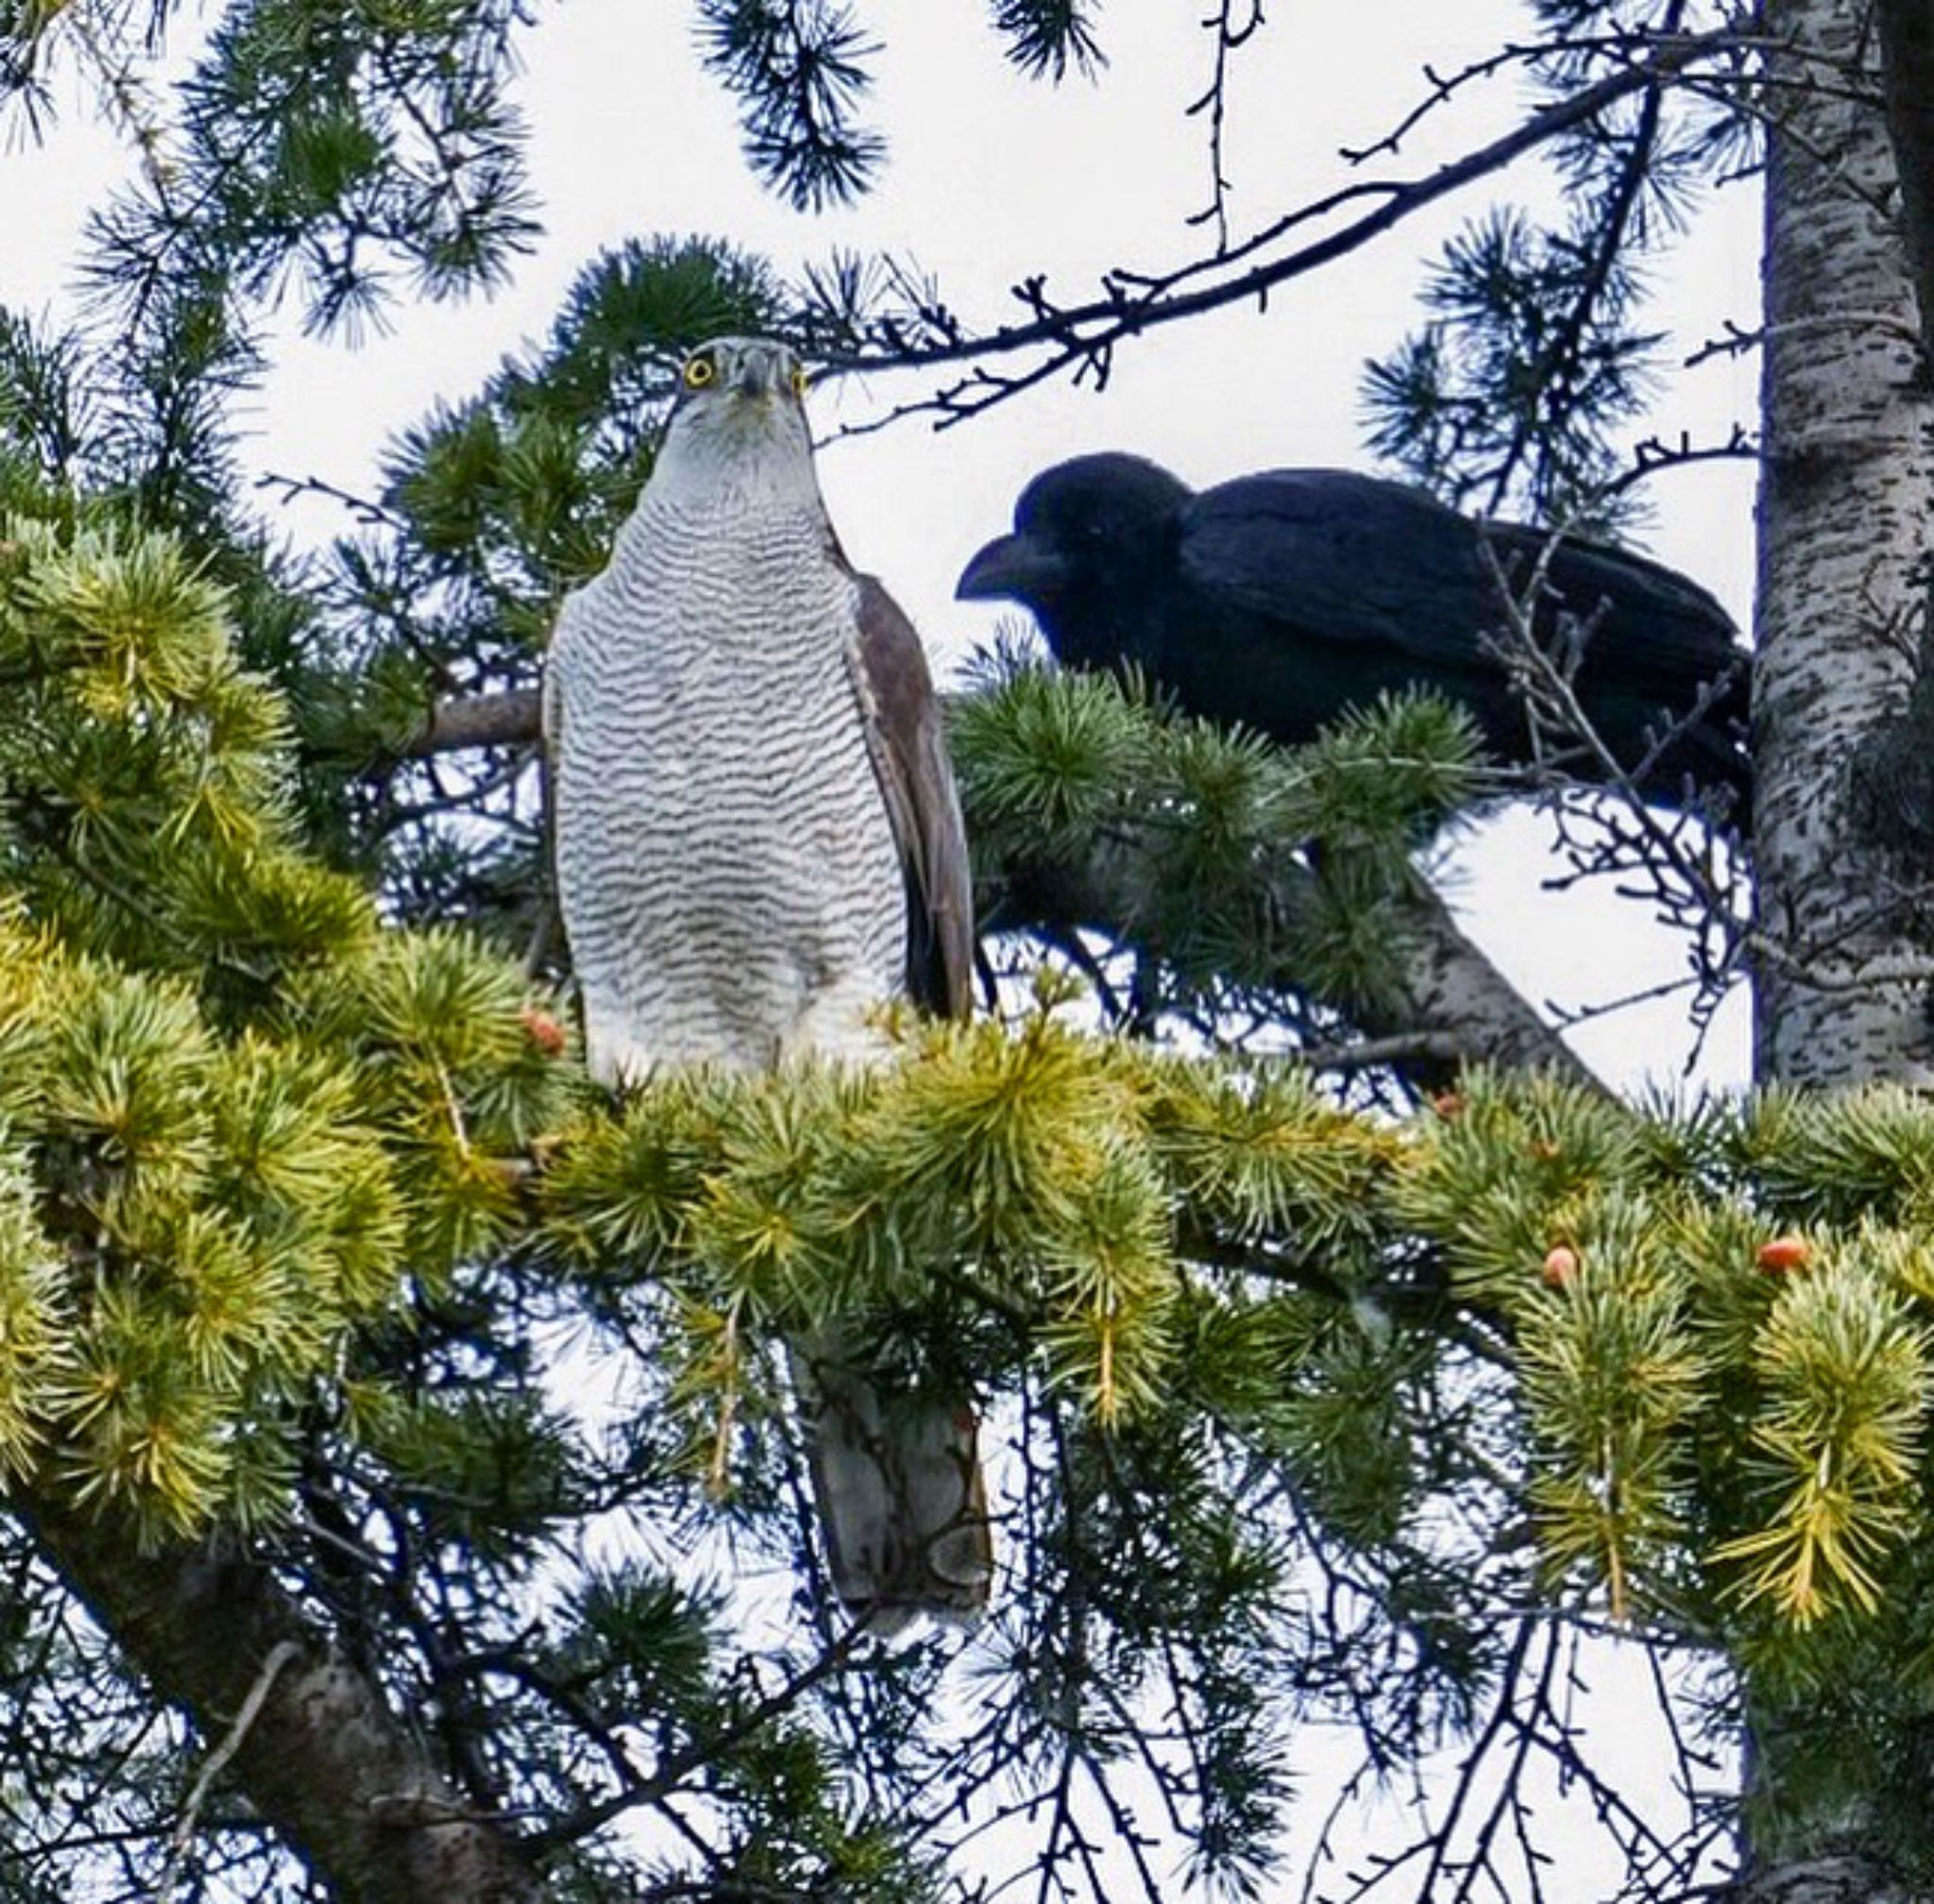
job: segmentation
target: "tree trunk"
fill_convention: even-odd
[[[1930,420],[1916,343],[1915,300],[1895,211],[1895,173],[1866,10],[1848,0],[1769,0],[1766,31],[1796,49],[1772,60],[1765,245],[1764,462],[1758,506],[1758,586],[1755,714],[1757,798],[1756,866],[1761,948],[1756,999],[1756,1067],[1760,1080],[1828,1083],[1887,1078],[1934,1081],[1934,1028],[1926,1009],[1934,966],[1911,898],[1926,871],[1876,839],[1857,797],[1862,759],[1873,760],[1887,724],[1908,706],[1919,648],[1919,564],[1933,490],[1923,434]]]
[[[1755,730],[1759,954],[1756,973],[1756,1069],[1760,1081],[1845,1085],[1882,1079],[1934,1082],[1934,969],[1926,903],[1934,789],[1926,722],[1934,713],[1923,638],[1924,556],[1930,508],[1929,406],[1890,126],[1919,139],[1927,122],[1903,99],[1885,111],[1873,15],[1858,0],[1767,0],[1763,28],[1786,51],[1769,60],[1762,403],[1764,455],[1759,499]],[[1755,1695],[1747,1819],[1758,1862],[1730,1896],[1742,1904],[1888,1904],[1918,1896],[1886,1868],[1886,1841],[1862,1798],[1786,1789],[1782,1739],[1812,1715]]]
[[[442,1777],[417,1737],[368,1678],[337,1657],[261,1561],[207,1546],[142,1553],[132,1529],[117,1520],[45,1504],[30,1510],[29,1521],[45,1553],[161,1696],[188,1708],[212,1750],[233,1739],[232,1776],[280,1835],[343,1904],[535,1904],[543,1889],[507,1830],[484,1817]],[[253,1693],[262,1696],[245,1728],[236,1723]]]
[[[1786,1864],[1729,1888],[1713,1900],[1713,1904],[1926,1904],[1925,1896],[1891,1877],[1885,1870],[1858,1853],[1841,1853]]]

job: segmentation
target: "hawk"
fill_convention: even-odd
[[[756,1071],[796,1054],[865,1063],[883,1052],[877,1008],[905,994],[940,1014],[965,1015],[969,1003],[974,926],[966,843],[937,699],[917,634],[879,583],[846,561],[821,497],[803,400],[806,379],[795,354],[775,341],[722,337],[693,351],[651,474],[602,572],[565,600],[547,658],[542,708],[551,771],[557,896],[581,994],[588,1067],[619,1089],[662,1065],[704,1062]],[[931,1394],[891,1395],[857,1359],[838,1321],[789,1346],[831,1575],[842,1602],[884,1631],[921,1612],[971,1618],[986,1602],[992,1566],[972,1409]]]

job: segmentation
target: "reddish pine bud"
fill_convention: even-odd
[[[1452,1119],[1462,1114],[1466,1107],[1466,1100],[1461,1093],[1454,1090],[1446,1090],[1431,1096],[1429,1102],[1432,1109],[1440,1118]]]
[[[1546,1286],[1556,1289],[1568,1286],[1579,1269],[1580,1260],[1576,1251],[1569,1246],[1560,1244],[1552,1248],[1545,1257],[1542,1269],[1542,1279]]]
[[[1757,1263],[1760,1269],[1770,1275],[1786,1274],[1803,1267],[1812,1259],[1812,1246],[1802,1236],[1786,1234],[1775,1238],[1761,1246],[1757,1252]]]
[[[561,1056],[567,1047],[568,1038],[565,1028],[552,1015],[534,1006],[527,1005],[521,1011],[520,1019],[530,1042],[548,1057]]]

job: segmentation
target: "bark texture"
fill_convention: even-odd
[[[1877,841],[1859,817],[1858,766],[1909,699],[1918,651],[1919,562],[1933,489],[1923,433],[1930,419],[1916,344],[1914,295],[1898,219],[1894,165],[1865,11],[1848,0],[1769,0],[1766,30],[1796,50],[1773,59],[1763,278],[1767,332],[1762,391],[1765,451],[1758,512],[1758,644],[1755,699],[1760,960],[1755,1011],[1760,1079],[1826,1083],[1885,1078],[1934,1082],[1934,1031],[1926,1010],[1934,963],[1915,924],[1926,872]]]
[[[1756,1068],[1761,1080],[1844,1085],[1883,1079],[1934,1083],[1934,931],[1930,933],[1927,741],[1917,730],[1928,713],[1924,567],[1930,506],[1929,405],[1908,230],[1927,215],[1925,176],[1903,201],[1892,140],[1918,150],[1934,130],[1910,73],[1882,75],[1881,38],[1917,71],[1925,68],[1929,37],[1925,6],[1898,9],[1890,34],[1860,0],[1766,0],[1764,31],[1787,50],[1769,60],[1765,248],[1764,456],[1758,508],[1758,604],[1754,720],[1757,790],[1756,849],[1761,947],[1756,984]],[[1867,1852],[1888,1843],[1859,1795],[1780,1794],[1786,1736],[1805,1738],[1816,1722],[1802,1701],[1789,1708],[1749,1698],[1756,1714],[1748,1800],[1784,1797],[1763,1811],[1769,1863],[1725,1894],[1736,1904],[1917,1904],[1924,1896]]]
[[[1858,1853],[1846,1852],[1785,1864],[1727,1888],[1713,1904],[1926,1904],[1926,1894],[1905,1885],[1873,1861]]]
[[[1427,889],[1408,901],[1399,944],[1408,989],[1407,1011],[1390,1015],[1410,1023],[1369,1023],[1364,1028],[1373,1035],[1389,1035],[1418,1027],[1436,1029],[1451,1043],[1461,1062],[1479,1062],[1505,1068],[1552,1070],[1586,1083],[1598,1081],[1559,1035],[1460,929],[1446,903]]]
[[[230,1774],[278,1833],[343,1904],[536,1904],[543,1889],[511,1836],[443,1779],[419,1740],[369,1679],[338,1658],[261,1561],[200,1546],[144,1555],[127,1525],[55,1505],[40,1505],[29,1517],[44,1551],[161,1697],[188,1708],[212,1746],[220,1742],[279,1647],[284,1661],[230,1760]]]

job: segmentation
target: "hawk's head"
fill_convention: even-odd
[[[653,487],[710,494],[722,484],[725,491],[817,498],[810,436],[803,403],[807,378],[797,355],[786,345],[770,339],[729,337],[704,342],[685,358],[680,372],[681,387],[653,467]]]
[[[774,434],[806,437],[803,401],[808,377],[796,354],[785,344],[771,339],[728,337],[703,343],[685,359],[680,371],[681,387],[672,411],[668,441],[682,433],[697,436]]]

